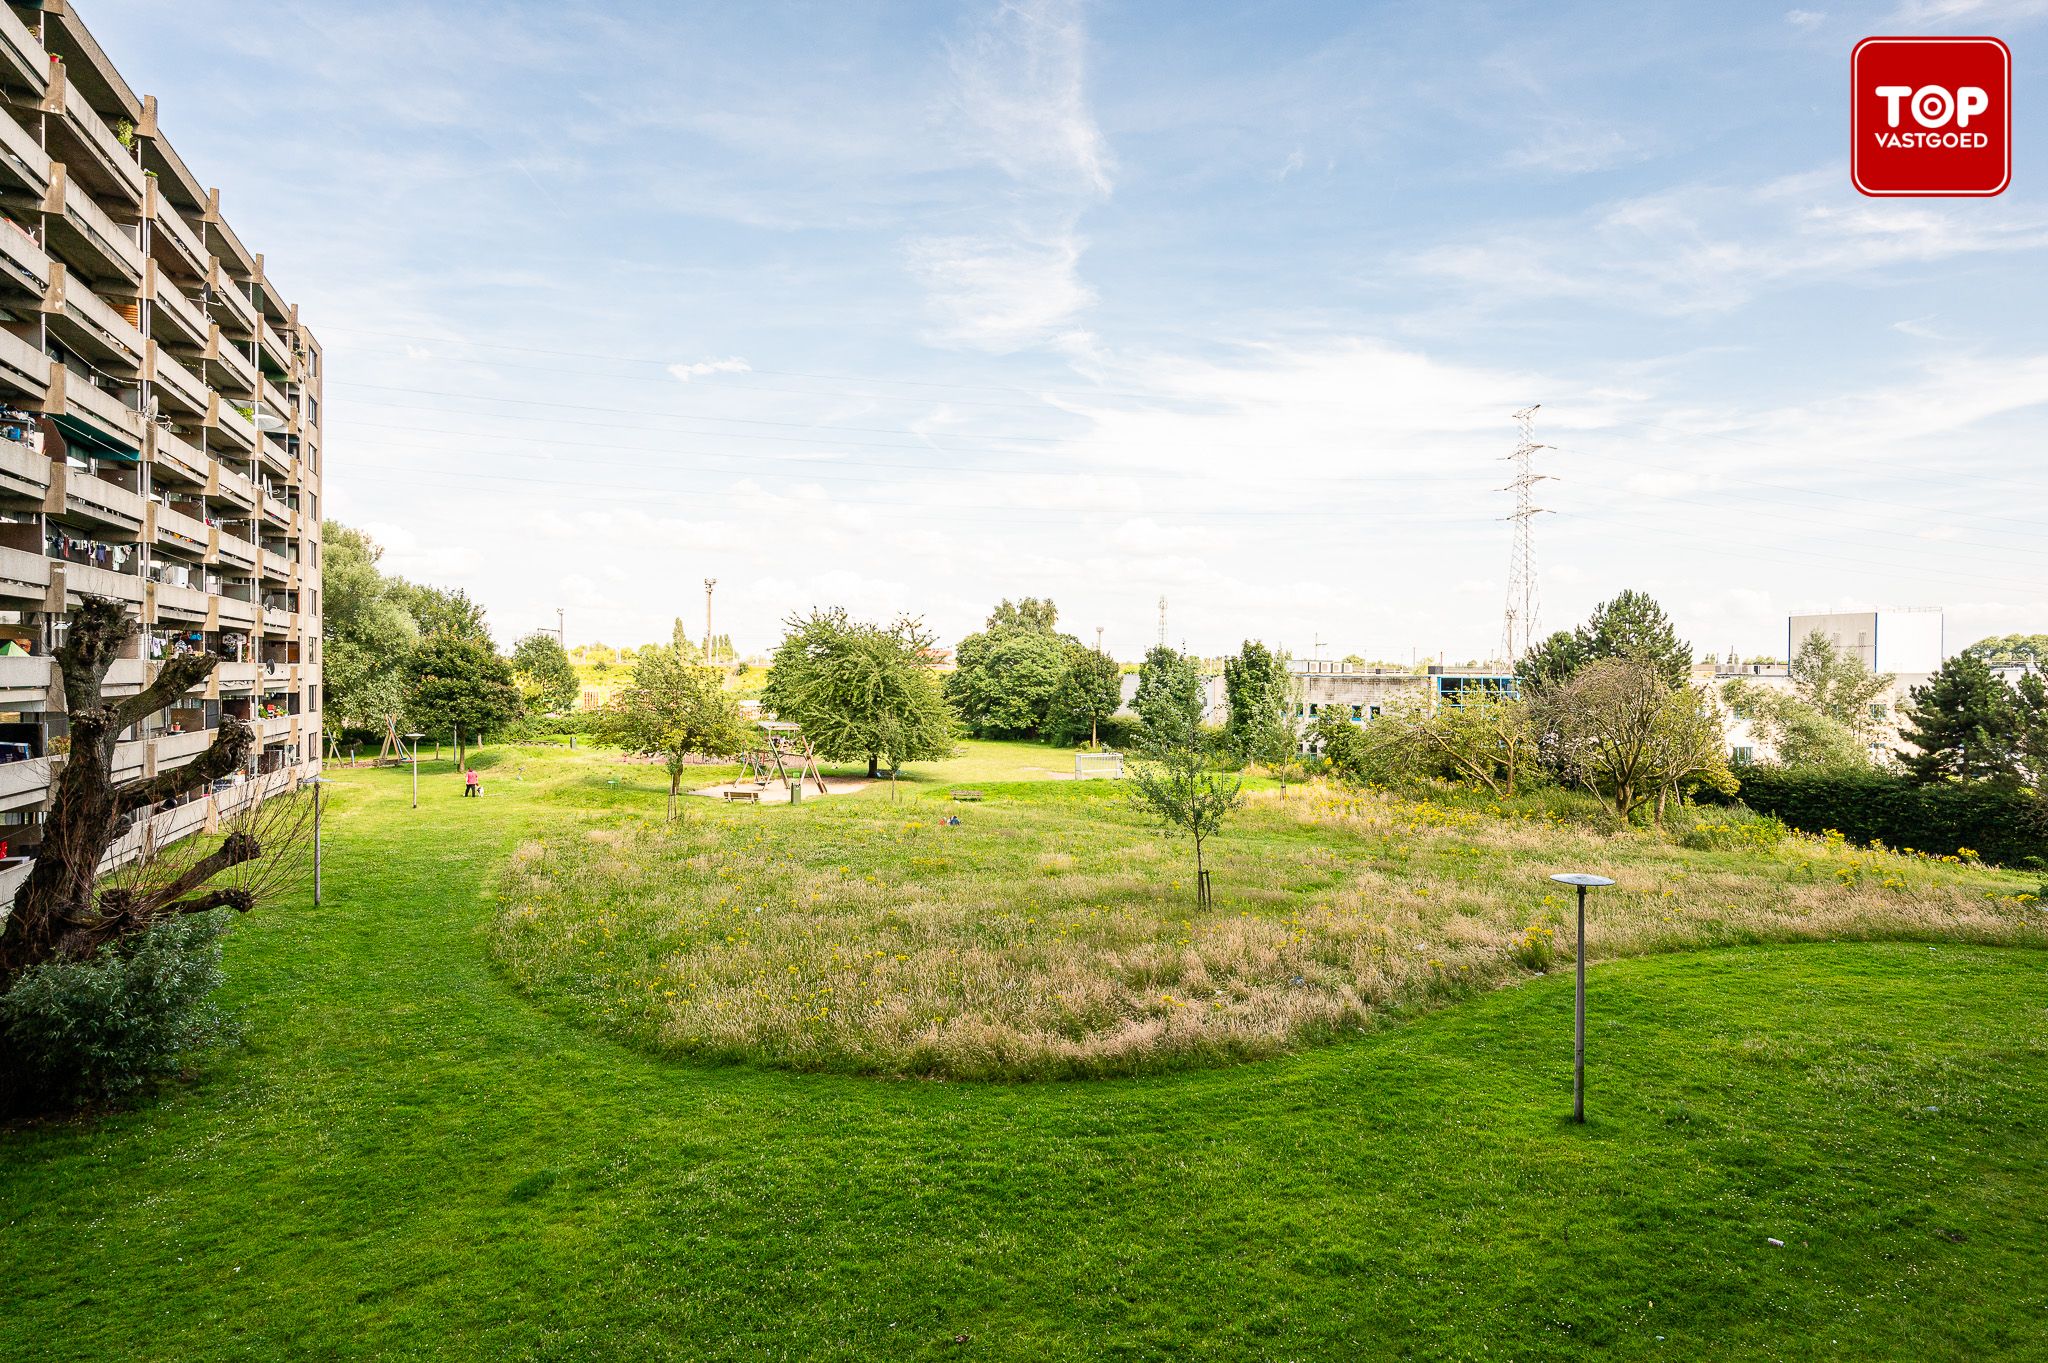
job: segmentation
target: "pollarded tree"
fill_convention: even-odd
[[[720,670],[697,665],[674,645],[644,649],[634,665],[631,682],[616,692],[598,717],[597,740],[632,752],[662,758],[670,780],[668,817],[676,817],[683,778],[691,757],[728,757],[749,746],[754,727],[743,718],[737,701],[724,692]]]
[[[174,916],[253,907],[255,896],[246,886],[206,889],[218,875],[264,856],[267,850],[255,834],[238,829],[167,877],[132,879],[102,886],[101,863],[138,816],[242,769],[253,747],[253,731],[234,717],[223,717],[211,745],[187,764],[123,783],[112,780],[117,745],[123,732],[177,701],[206,680],[218,659],[189,653],[166,658],[153,681],[135,696],[109,700],[101,694],[105,677],[135,629],[118,602],[88,596],[71,612],[63,644],[54,655],[65,692],[71,749],[57,772],[34,865],[20,887],[0,935],[0,992],[30,968],[47,961],[86,958]]]
[[[487,640],[472,634],[443,632],[425,638],[409,659],[406,713],[410,723],[429,734],[452,728],[457,748],[454,760],[461,765],[468,742],[521,717],[524,705],[510,665],[492,649]]]
[[[917,619],[903,617],[886,626],[853,620],[843,608],[834,607],[786,620],[786,634],[774,653],[761,702],[777,718],[798,724],[819,755],[833,761],[866,760],[869,777],[878,777],[885,756],[893,769],[908,761],[941,760],[953,753],[958,721],[945,698],[934,667],[934,640]]]
[[[572,709],[580,695],[580,684],[557,635],[549,631],[541,630],[530,633],[515,644],[511,664],[527,707],[549,713],[558,713]]]

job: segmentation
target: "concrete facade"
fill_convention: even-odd
[[[0,4],[0,408],[0,834],[15,855],[34,848],[54,766],[62,761],[68,735],[52,659],[67,609],[88,593],[125,602],[142,631],[108,679],[109,695],[134,694],[169,654],[195,649],[227,656],[205,685],[124,735],[116,778],[145,775],[187,762],[207,747],[223,714],[249,721],[259,738],[249,773],[267,791],[317,769],[322,731],[320,534],[322,357],[320,346],[224,217],[220,190],[204,187],[164,135],[155,98],[134,93],[68,0]],[[250,798],[240,782],[158,815],[171,835],[205,825],[218,808]]]

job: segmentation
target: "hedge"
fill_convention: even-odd
[[[1950,855],[1968,847],[1988,862],[2014,866],[2048,866],[2048,814],[2038,798],[2024,791],[1979,783],[1967,785],[1920,785],[1900,775],[1877,770],[1857,771],[1804,770],[1765,766],[1737,768],[1741,791],[1730,798],[1702,794],[1701,799],[1737,799],[1759,812],[1775,815],[1794,829],[1817,834],[1833,828],[1859,844],[1875,839],[1890,847]]]

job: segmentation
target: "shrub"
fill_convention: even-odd
[[[1886,846],[1940,854],[1958,854],[1962,848],[1974,849],[1986,862],[2023,867],[2048,856],[2048,822],[2038,798],[2022,790],[1985,783],[1920,785],[1900,775],[1880,770],[1816,770],[1753,766],[1741,770],[1741,798],[1750,808],[1774,815],[1798,830],[1819,835],[1833,828],[1855,843],[1881,842]]]
[[[153,925],[129,940],[84,959],[47,961],[24,972],[0,997],[0,1111],[39,1111],[128,1098],[157,1081],[177,1074],[190,1056],[223,1037],[228,1028],[212,997],[222,981],[220,940],[227,927],[227,910],[174,917]]]

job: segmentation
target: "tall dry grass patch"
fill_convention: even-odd
[[[2043,944],[2043,912],[2017,876],[1800,837],[1771,848],[1697,852],[1647,833],[1602,834],[1568,822],[1485,807],[1311,788],[1256,799],[1216,846],[1217,906],[1198,914],[1183,847],[1163,840],[1111,794],[1070,792],[973,809],[956,828],[925,812],[854,799],[802,811],[709,811],[683,827],[637,826],[522,845],[506,869],[494,949],[521,985],[658,1050],[813,1068],[986,1079],[1102,1075],[1269,1056],[1403,1009],[1514,981],[1570,959],[1570,893],[1546,880],[1552,870],[1598,869],[1619,882],[1598,895],[1589,928],[1589,958],[1740,942],[1862,937]]]

